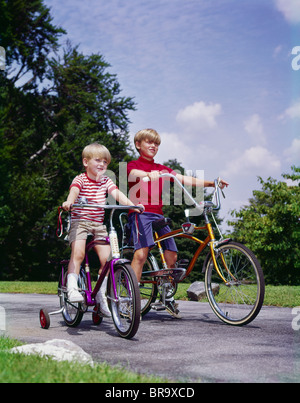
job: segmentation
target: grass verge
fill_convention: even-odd
[[[287,307],[295,307],[300,306],[300,286],[277,286],[267,285],[266,287],[264,305],[270,306]],[[26,282],[18,281],[8,282],[9,281],[0,282],[0,293],[26,293],[49,294],[57,294],[57,282]],[[188,300],[187,295],[187,290],[191,284],[187,283],[182,283],[178,285],[178,290],[175,297],[178,300]]]
[[[0,383],[165,383],[169,381],[160,377],[142,375],[122,369],[121,367],[113,367],[106,364],[95,364],[93,367],[76,363],[63,362],[59,362],[52,359],[46,359],[36,355],[14,354],[8,351],[14,347],[22,344],[19,341],[0,336]]]

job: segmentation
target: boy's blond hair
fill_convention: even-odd
[[[104,146],[98,143],[94,143],[87,145],[83,150],[82,155],[82,159],[86,158],[88,160],[92,158],[98,158],[107,160],[108,164],[111,162],[111,155],[108,149]]]
[[[136,146],[136,142],[140,142],[144,140],[148,140],[155,143],[159,145],[161,144],[161,140],[160,136],[156,130],[152,129],[144,129],[137,132],[134,138],[134,143]]]

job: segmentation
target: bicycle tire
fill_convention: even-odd
[[[226,285],[218,274],[213,262],[212,256],[210,254],[204,263],[205,275],[205,287],[208,300],[211,307],[215,314],[224,322],[231,325],[240,326],[245,325],[253,321],[260,311],[264,300],[265,286],[263,272],[258,260],[252,251],[242,244],[232,241],[218,247],[215,252],[217,264],[220,271],[226,280]],[[224,262],[225,260],[227,269],[225,267]]]
[[[68,301],[66,283],[67,285],[67,270],[64,275],[64,281],[63,283],[66,286],[62,287],[62,275],[60,275],[58,286],[58,293],[60,300],[60,308],[64,308],[62,314],[64,321],[68,327],[77,327],[81,323],[84,313],[83,308],[81,303],[72,303]],[[86,277],[85,273],[83,269],[81,269],[79,274],[78,281],[78,287],[83,290],[87,288],[87,284]]]
[[[113,270],[114,282],[112,278],[112,273],[110,273],[109,278],[107,291],[108,301],[112,316],[113,322],[118,333],[122,338],[131,339],[135,335],[139,327],[141,314],[140,307],[141,306],[139,289],[137,280],[134,272],[129,263],[116,263]],[[115,300],[114,285],[115,283],[117,295]]]
[[[41,308],[40,311],[39,315],[41,327],[44,329],[48,329],[50,326],[50,317],[47,309],[45,308]]]
[[[157,298],[158,292],[158,288],[154,277],[147,276],[147,272],[155,270],[151,261],[150,257],[148,256],[142,271],[142,275],[139,287],[141,303],[141,315],[144,316],[151,310],[151,304],[155,302]],[[122,250],[122,257],[131,261],[132,261],[134,253],[134,247],[127,247]]]

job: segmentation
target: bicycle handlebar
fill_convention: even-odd
[[[91,204],[84,202],[85,203],[80,202],[79,203],[73,204],[72,207],[90,208],[109,209],[114,209],[112,210],[121,209],[138,209],[142,211],[143,211],[143,208],[139,206],[133,206],[135,205],[130,206],[122,205],[105,205]]]
[[[202,210],[205,208],[208,209],[210,208],[214,210],[219,210],[221,206],[219,192],[220,186],[219,188],[220,178],[214,180],[215,187],[214,196],[212,197],[216,196],[216,204],[210,201],[206,201],[198,203],[182,184],[178,179],[177,177],[171,174],[167,173],[163,173],[159,175],[160,179],[162,177],[168,177],[174,179],[197,209]],[[149,182],[150,181],[150,177],[145,177],[141,179],[145,182]]]
[[[118,205],[103,205],[93,204],[89,204],[86,199],[82,202],[76,203],[72,205],[72,207],[87,208],[95,208],[111,210],[109,221],[110,223],[110,228],[113,229],[113,223],[112,221],[115,210],[128,209],[137,209],[141,211],[141,213],[144,209],[142,207],[133,205],[132,206]]]

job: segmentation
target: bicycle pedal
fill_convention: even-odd
[[[163,303],[157,302],[159,303],[153,303],[150,305],[153,310],[157,311],[161,311],[166,309],[165,305],[161,304]]]

